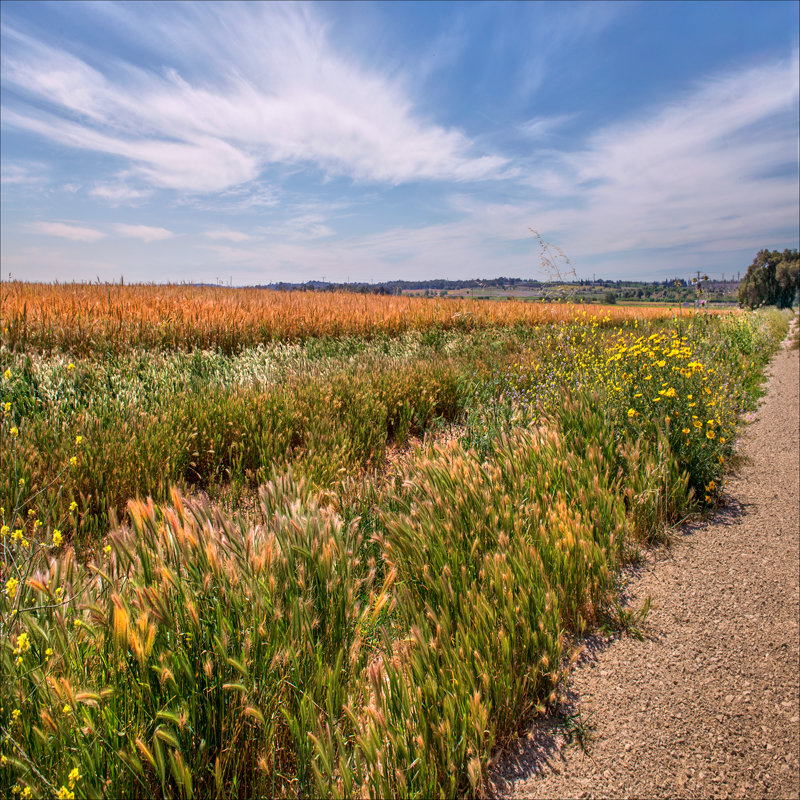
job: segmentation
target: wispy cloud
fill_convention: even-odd
[[[218,191],[254,180],[270,164],[311,165],[329,175],[344,175],[356,180],[395,183],[425,179],[478,180],[501,175],[507,159],[493,153],[476,152],[472,142],[460,131],[416,118],[411,99],[386,75],[363,67],[335,50],[314,10],[302,5],[264,4],[241,6],[234,15],[228,6],[180,4],[155,13],[150,6],[127,6],[116,11],[126,15],[131,35],[157,47],[170,43],[169,63],[173,65],[164,75],[118,62],[102,73],[78,57],[5,26],[3,80],[27,101],[9,100],[3,111],[3,124],[31,132],[65,145],[125,158],[135,175],[150,185],[190,192]],[[207,53],[211,63],[227,65],[223,71],[199,75],[185,64],[189,47],[194,65]]]
[[[326,222],[326,217],[320,213],[309,212],[292,217],[277,226],[261,226],[258,230],[261,235],[284,238],[294,241],[299,240],[307,240],[324,238],[332,235],[334,231]]]
[[[551,116],[540,116],[532,118],[518,126],[518,132],[526,138],[533,140],[539,140],[550,136],[558,130],[576,117],[576,114],[562,114]]]
[[[9,163],[3,163],[0,172],[0,181],[3,185],[28,186],[41,186],[47,182],[47,178],[45,174],[46,168],[43,164],[35,163],[31,164]]]
[[[173,232],[162,227],[154,227],[142,225],[134,225],[119,223],[114,225],[114,230],[121,236],[139,239],[147,243],[155,241],[160,241],[173,238],[174,234]]]
[[[211,231],[206,231],[204,235],[208,238],[215,241],[220,240],[224,240],[236,242],[242,242],[251,240],[253,237],[243,232],[231,230],[213,230]]]
[[[535,225],[573,240],[584,255],[694,245],[741,236],[743,231],[759,231],[761,236],[796,224],[798,207],[797,188],[797,146],[798,62],[795,58],[706,80],[687,93],[595,133],[580,151],[550,154],[546,170],[533,170],[527,181],[547,198],[558,198],[559,204],[537,203]]]
[[[28,232],[40,235],[58,237],[78,242],[94,242],[104,238],[106,234],[95,229],[59,222],[34,222],[27,225]]]
[[[153,193],[149,190],[135,188],[122,182],[97,182],[89,191],[90,195],[97,197],[113,206],[134,204],[148,197]]]
[[[245,185],[241,185],[229,188],[213,195],[186,195],[180,198],[179,202],[196,210],[220,212],[231,214],[236,214],[275,207],[280,201],[280,194],[274,187],[264,184],[258,179]]]

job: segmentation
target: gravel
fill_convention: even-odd
[[[719,797],[800,798],[800,358],[787,341],[770,364],[767,394],[738,443],[741,465],[725,486],[724,505],[704,520],[683,527],[670,549],[649,550],[639,564],[624,573],[626,601],[636,609],[652,597],[644,642],[630,637],[590,636],[569,680],[559,713],[537,719],[528,733],[495,756],[485,794],[495,798]],[[564,734],[565,716],[578,714],[590,739],[584,749]]]

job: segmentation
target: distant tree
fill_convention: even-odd
[[[604,296],[604,303],[612,305],[617,303],[617,297],[616,293],[612,291],[607,291]]]
[[[776,305],[781,308],[790,308],[796,301],[800,301],[800,285],[800,255],[797,250],[791,251],[786,250],[776,267],[776,281],[778,289]]]
[[[776,305],[780,308],[791,307],[800,288],[800,254],[798,250],[770,251],[765,249],[758,252],[739,287],[738,294],[739,304],[744,307],[754,308],[760,305]]]

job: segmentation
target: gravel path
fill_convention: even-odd
[[[768,392],[739,442],[742,465],[725,486],[726,505],[706,520],[683,529],[670,551],[652,550],[638,567],[627,572],[626,594],[632,607],[640,607],[649,594],[653,602],[646,622],[648,639],[592,637],[573,671],[562,710],[595,725],[587,751],[567,745],[557,717],[538,720],[527,737],[514,743],[503,755],[493,773],[488,794],[500,798],[711,797],[800,798],[800,379],[798,350],[789,350],[786,342],[769,367]]]

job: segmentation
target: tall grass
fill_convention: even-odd
[[[0,343],[11,349],[57,350],[74,355],[121,353],[128,350],[211,349],[232,353],[272,341],[301,340],[313,337],[396,335],[406,331],[451,330],[466,331],[485,327],[532,326],[573,321],[581,315],[597,313],[597,307],[559,304],[534,304],[517,302],[489,303],[479,301],[311,292],[282,292],[267,290],[158,285],[33,284],[13,282],[4,284],[0,296]],[[613,306],[603,308],[600,315],[607,325],[642,316],[662,320],[671,313],[664,309],[627,309]]]
[[[178,377],[169,363],[163,372],[122,385],[102,369],[95,376],[92,364],[81,364],[71,372],[68,363],[35,371],[29,360],[16,361],[4,382],[10,407],[5,422],[20,432],[0,453],[0,504],[11,507],[21,479],[32,491],[44,493],[37,499],[42,522],[82,538],[96,538],[106,531],[110,510],[122,514],[130,497],[167,498],[172,484],[209,490],[222,486],[236,498],[242,489],[255,489],[276,469],[292,465],[319,488],[334,488],[344,475],[381,463],[388,443],[404,443],[410,435],[425,431],[437,420],[455,420],[463,409],[462,377],[474,366],[467,359],[428,352],[407,359],[370,357],[363,360],[338,359],[333,367],[283,370],[280,381],[223,385],[201,375]],[[49,478],[72,458],[76,459],[60,482],[52,485]]]
[[[716,495],[708,481],[726,458],[736,415],[753,397],[735,387],[751,385],[785,327],[785,319],[749,316],[715,321],[691,320],[645,330],[636,323],[597,337],[592,325],[560,328],[539,344],[528,340],[526,356],[476,370],[463,389],[472,428],[462,440],[413,450],[397,477],[333,505],[321,496],[313,474],[280,462],[264,479],[256,515],[238,515],[173,492],[167,501],[132,500],[126,518],[84,564],[48,524],[24,481],[3,509],[0,638],[0,784],[7,795],[71,797],[130,796],[371,796],[445,797],[479,794],[492,749],[557,696],[565,631],[581,635],[612,599],[615,569],[656,529]],[[312,415],[339,397],[377,397],[402,371],[361,384],[348,373]],[[24,470],[28,455],[17,447],[27,433],[8,412],[3,423],[3,440]],[[163,436],[202,429],[204,399]],[[238,457],[239,448],[214,438],[203,471],[216,469],[218,451]],[[513,391],[514,410],[495,417],[473,404],[508,399]],[[241,415],[234,422],[244,425],[259,397],[240,387]],[[557,351],[566,355],[559,396],[548,358]],[[315,449],[327,453],[323,426],[308,426],[323,439],[302,445],[313,465]],[[354,441],[366,407],[353,400],[353,430]],[[86,454],[77,448],[76,464],[50,476],[56,487]]]

